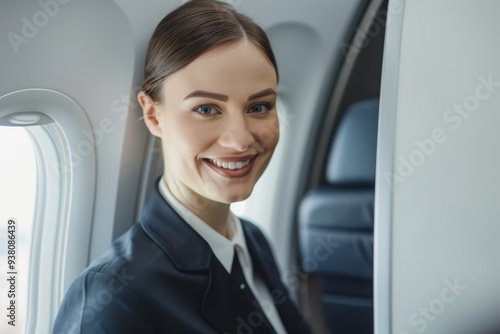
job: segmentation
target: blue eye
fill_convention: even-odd
[[[265,104],[261,103],[260,104],[256,104],[250,107],[250,111],[253,113],[262,113],[271,108],[270,105]]]
[[[217,111],[214,107],[206,105],[202,105],[195,108],[194,107],[194,111],[195,111],[202,115],[213,115],[217,113]]]

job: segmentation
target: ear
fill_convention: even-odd
[[[151,97],[143,91],[140,91],[137,96],[138,101],[141,106],[143,110],[143,117],[146,125],[151,133],[155,136],[161,138],[162,136],[162,131],[160,123],[159,114],[159,104],[153,101]]]

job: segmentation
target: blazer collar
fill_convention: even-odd
[[[213,256],[214,256],[207,242],[186,223],[183,220],[166,202],[158,190],[158,180],[155,181],[153,189],[147,202],[143,210],[140,224],[144,230],[163,250],[170,258],[179,270],[188,271],[209,271]]]
[[[142,213],[141,226],[145,231],[163,250],[168,255],[179,270],[188,271],[209,271],[214,257],[214,255],[207,242],[178,215],[168,204],[164,199],[158,189],[158,180],[156,180],[152,191]],[[274,265],[267,252],[263,250],[269,246],[262,243],[263,237],[260,232],[256,227],[242,219],[241,219],[243,231],[246,239],[247,247],[254,263],[254,268],[262,272],[264,280],[271,286],[276,286],[279,282],[279,273],[274,272]]]
[[[215,257],[207,242],[182,219],[167,203],[162,196],[156,183],[143,210],[140,224],[146,233],[159,245],[180,271],[207,272],[209,277],[202,305],[202,314],[214,327],[225,333],[233,333],[243,328],[248,330],[248,316],[255,316],[262,317],[260,325],[252,329],[254,334],[267,334],[275,332],[259,305],[236,286],[234,281]],[[248,248],[254,263],[254,268],[262,273],[270,288],[276,287],[279,274],[274,272],[272,263],[266,260],[269,256],[260,231],[254,226],[242,219],[242,225]]]

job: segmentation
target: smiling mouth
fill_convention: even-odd
[[[255,155],[244,160],[234,161],[229,161],[214,159],[203,159],[204,162],[214,171],[220,175],[227,178],[238,178],[243,177],[249,174],[252,168],[257,156]]]
[[[249,165],[251,160],[252,159],[248,159],[244,161],[231,162],[215,160],[213,159],[209,159],[208,161],[215,166],[219,167],[220,168],[232,170],[239,170]]]

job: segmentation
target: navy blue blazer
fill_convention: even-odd
[[[259,304],[247,293],[238,286],[212,252],[207,242],[188,225],[165,201],[156,187],[143,210],[141,222],[135,225],[113,243],[110,250],[91,264],[71,285],[61,305],[53,327],[53,334],[81,333],[86,334],[114,333],[118,334],[159,333],[202,333],[261,334],[275,333]],[[279,272],[270,248],[262,233],[255,225],[242,220],[243,229],[254,269],[263,278],[274,300],[264,301],[262,308],[273,301],[288,333],[313,333],[303,319],[280,278]]]

